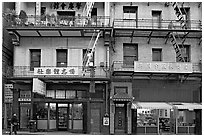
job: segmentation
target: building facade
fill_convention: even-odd
[[[14,58],[13,65],[7,71],[8,82],[13,84],[13,112],[17,113],[20,123],[20,129],[27,129],[29,125],[30,119],[36,121],[37,126],[37,130],[64,130],[72,132],[76,132],[96,134],[201,134],[202,91],[201,86],[202,71],[201,67],[202,51],[201,53],[202,37],[202,3],[175,2],[173,3],[163,2],[15,2],[16,15],[6,16],[8,24],[7,31],[13,36],[14,54]]]
[[[9,90],[5,89],[4,85],[8,83],[6,75],[8,67],[13,65],[13,47],[11,38],[8,32],[5,27],[7,24],[6,20],[2,19],[2,53],[2,104],[2,117],[3,115],[2,123],[4,123],[6,124],[6,119],[3,118],[6,117],[11,117],[11,105],[10,107],[11,102],[7,97],[5,100],[4,96],[7,96],[3,93],[5,92],[9,92]],[[2,9],[3,13],[7,13],[11,12],[14,8],[15,3],[11,2],[6,2],[2,4]],[[4,127],[4,124],[3,125],[2,127]],[[5,112],[7,113],[4,113]]]

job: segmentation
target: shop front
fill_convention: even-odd
[[[178,102],[176,103],[169,103],[171,104],[175,107],[176,115],[176,134],[201,134],[202,124],[201,125],[202,117],[201,119],[202,111],[202,105],[199,103],[184,103]]]
[[[161,102],[139,102],[133,101],[131,108],[132,108],[132,133],[135,134],[189,134],[200,134],[201,132],[201,119],[202,105],[198,103],[183,103]]]
[[[86,109],[87,110],[85,103],[77,102],[78,103],[73,102],[65,103],[44,103],[38,102],[34,103],[36,114],[35,112],[35,116],[37,121],[37,129],[40,130],[51,130],[64,131],[77,132],[81,132],[79,133],[85,132],[85,128],[87,117]]]
[[[135,134],[174,134],[175,124],[175,117],[173,111],[173,106],[169,105],[168,103],[162,102],[139,102],[133,101],[131,108],[132,108],[132,133]]]
[[[39,95],[34,96],[33,101],[33,116],[37,123],[37,129],[41,131],[53,130],[74,132],[81,133],[99,133],[103,132],[102,118],[105,113],[105,96],[106,84],[102,83],[95,84],[94,91],[90,92],[90,83],[60,84],[52,84],[46,83],[46,95]]]
[[[14,84],[14,91],[13,113],[17,113],[19,119],[20,125],[20,130],[45,131],[63,131],[90,134],[88,133],[101,134],[109,134],[109,124],[103,124],[103,118],[106,114],[107,118],[109,113],[108,110],[107,101],[108,94],[106,93],[108,88],[108,81],[101,82],[95,81],[94,86],[91,86],[90,81],[82,81],[76,82],[65,80],[61,80],[59,83],[59,80],[41,79],[37,78],[29,81],[31,82],[26,84],[18,83]]]
[[[110,134],[131,134],[131,112],[130,114],[131,107],[131,103],[133,99],[133,98],[131,95],[131,83],[125,83],[116,82],[112,83],[112,88],[114,92],[111,93],[110,102],[110,122],[111,120],[110,127]]]

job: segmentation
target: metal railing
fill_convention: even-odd
[[[27,18],[23,19],[19,18],[19,16],[18,15],[4,14],[3,16],[4,18],[7,22],[7,26],[14,27],[110,27],[110,17],[108,16],[97,16],[89,18],[84,16],[57,16],[49,16],[43,15],[45,16],[28,15]]]
[[[94,67],[94,73],[95,74],[91,73],[91,68],[87,67],[86,67],[84,72],[83,69],[85,69],[81,66],[67,66],[70,67],[77,68],[76,71],[77,71],[76,74],[78,75],[51,75],[53,74],[47,75],[38,75],[34,74],[34,71],[32,67],[28,66],[13,66],[15,67],[9,66],[11,67],[8,67],[6,74],[7,77],[33,77],[44,76],[59,77],[71,77],[92,78],[90,77],[99,78],[109,78],[109,68],[107,67],[102,67],[98,66]],[[48,69],[57,68],[67,68],[65,67],[47,66],[41,66],[37,68],[50,68]]]
[[[115,71],[134,71],[134,62],[124,61],[114,61],[112,65],[112,69],[113,73]],[[202,63],[193,63],[192,66],[193,73],[202,73]],[[178,61],[177,63],[179,63]]]
[[[183,29],[180,24],[179,20],[164,20],[158,21],[151,19],[134,19],[136,20],[130,19],[115,19],[113,23],[113,27],[116,28],[129,28],[146,29]],[[201,30],[202,28],[202,22],[199,20],[188,20],[186,21],[187,27],[187,29],[196,30]]]

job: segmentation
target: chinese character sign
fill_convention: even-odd
[[[192,73],[192,63],[187,62],[183,63],[168,63],[158,62],[148,63],[138,62],[134,62],[134,72],[152,72],[169,73]]]
[[[57,67],[41,67],[39,68],[34,68],[34,75],[62,75],[60,76],[65,75],[78,75],[78,67],[59,67],[61,68]]]

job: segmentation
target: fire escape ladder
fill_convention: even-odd
[[[184,62],[185,62],[185,61],[182,50],[180,49],[184,49],[184,46],[183,46],[186,39],[186,36],[189,34],[184,32],[183,33],[183,34],[182,38],[181,39],[179,35],[182,35],[181,33],[182,33],[182,32],[177,33],[178,32],[171,32],[170,38],[171,36],[171,42],[176,52],[176,57],[180,60],[178,61]],[[175,13],[180,23],[182,29],[187,29],[186,22],[183,15],[181,10],[177,3],[178,2],[174,2],[172,5],[175,11]],[[176,38],[180,40],[178,41],[181,41],[181,45],[178,45]],[[183,8],[183,3],[182,6]],[[184,7],[183,9],[185,10]]]
[[[94,4],[94,2],[86,2],[86,3],[83,10],[84,22],[83,20],[85,26],[86,20],[86,19],[90,19],[91,18],[91,14]]]
[[[171,33],[171,42],[174,48],[176,53],[176,57],[178,58],[180,62],[185,62],[185,60],[183,56],[183,53],[181,49],[177,43],[177,41],[174,33]],[[182,44],[182,46],[183,46],[183,45]]]
[[[99,38],[102,31],[98,31],[97,34],[98,33],[96,38],[95,41],[94,40],[94,36],[96,33],[94,33],[92,37],[87,50],[83,59],[83,69],[84,71],[85,67],[89,65],[90,61],[93,56],[93,54],[95,50],[95,48],[97,44]],[[94,41],[94,43],[92,42]]]
[[[172,5],[175,11],[175,13],[180,23],[182,29],[186,29],[186,23],[180,8],[179,7],[176,1],[175,3],[174,1],[173,5]]]

